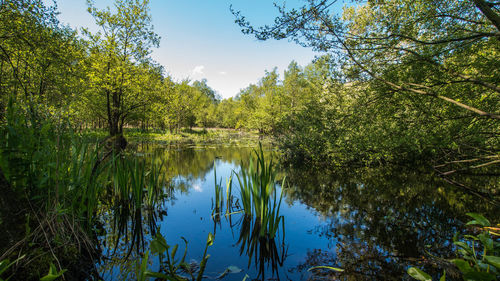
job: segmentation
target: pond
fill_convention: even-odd
[[[159,231],[170,246],[179,244],[178,257],[182,255],[187,240],[187,263],[198,264],[202,258],[208,233],[215,235],[214,244],[208,248],[209,259],[204,274],[206,279],[243,280],[247,274],[249,280],[410,280],[405,271],[410,265],[421,267],[433,275],[442,272],[435,260],[429,260],[430,255],[447,258],[453,256],[452,238],[468,219],[463,215],[468,212],[482,213],[492,218],[500,213],[498,206],[447,184],[425,168],[406,168],[393,166],[351,169],[336,173],[320,171],[294,170],[281,167],[277,176],[278,183],[286,176],[280,214],[283,218],[274,239],[262,239],[255,235],[254,226],[240,211],[239,186],[235,174],[239,174],[241,169],[248,169],[249,160],[256,145],[229,144],[167,145],[141,144],[135,149],[137,157],[150,159],[153,155],[164,164],[162,171],[170,181],[170,186],[165,186],[163,198],[158,210],[145,210],[125,215],[125,221],[118,222],[116,211],[111,208],[101,211],[104,230],[99,238],[103,246],[103,258],[99,265],[100,276],[105,280],[135,279],[138,263],[149,248],[152,232]],[[215,182],[221,182],[225,193],[226,181],[233,176],[234,211],[229,215],[214,216]],[[270,145],[264,146],[265,158],[277,158]],[[331,266],[344,269],[342,273],[326,269],[314,269],[315,266]],[[150,269],[159,270],[158,259],[150,258]],[[499,184],[496,179],[483,178],[483,185]],[[453,269],[449,269],[448,280],[454,280]]]

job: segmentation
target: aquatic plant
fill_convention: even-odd
[[[492,227],[488,219],[481,215],[476,213],[467,213],[467,215],[473,219],[466,224],[467,226],[474,225],[481,233],[477,235],[466,234],[463,241],[458,240],[458,232],[453,238],[454,243],[457,248],[458,258],[453,259],[448,261],[457,267],[462,274],[464,280],[496,280],[500,275],[500,242],[497,241],[500,236],[500,227]],[[432,281],[432,277],[425,272],[415,267],[410,267],[407,272],[412,278],[422,281]],[[446,281],[446,271],[444,271],[439,281]]]
[[[277,172],[272,160],[266,161],[261,143],[258,150],[253,150],[257,160],[250,157],[248,170],[242,169],[240,174],[236,174],[240,189],[240,200],[243,207],[242,210],[244,214],[240,222],[240,232],[238,243],[240,246],[240,254],[244,254],[249,257],[248,264],[249,267],[253,260],[259,275],[264,278],[266,265],[271,266],[273,275],[278,275],[278,267],[282,266],[286,257],[284,217],[280,215],[280,209],[283,196],[283,190],[285,186],[285,177],[282,182],[280,192],[278,195],[276,179]]]
[[[259,225],[259,231],[261,237],[267,235],[271,238],[274,238],[277,232],[281,222],[284,218],[279,213],[285,185],[285,178],[283,179],[279,196],[276,187],[276,176],[277,172],[272,160],[272,158],[267,162],[264,155],[261,143],[258,152],[254,151],[257,158],[255,168],[253,158],[251,157],[248,170],[242,169],[240,174],[236,174],[239,183],[240,191],[240,197],[245,215],[251,217],[255,217]]]
[[[208,247],[213,245],[215,236],[210,233],[208,235],[202,259],[199,265],[193,265],[185,262],[188,244],[187,240],[181,237],[185,244],[185,249],[182,258],[178,261],[176,260],[176,256],[178,248],[178,244],[171,246],[167,244],[166,240],[159,231],[158,231],[150,245],[150,250],[146,252],[144,257],[140,263],[139,270],[137,275],[139,280],[146,280],[150,277],[157,278],[157,280],[168,280],[172,281],[189,280],[189,278],[180,275],[180,271],[183,271],[189,274],[192,281],[201,281],[210,255],[207,254]],[[158,272],[152,271],[147,268],[150,251],[153,254],[158,255],[160,263],[160,271]]]
[[[1,217],[0,222],[7,231],[0,235],[0,241],[18,241],[7,249],[2,249],[1,259],[12,257],[13,253],[26,254],[26,258],[16,264],[9,271],[17,271],[28,275],[17,278],[26,279],[45,274],[40,271],[52,261],[57,267],[52,272],[61,272],[70,262],[65,259],[80,259],[79,253],[86,255],[96,254],[95,227],[103,203],[110,203],[117,216],[116,221],[126,216],[136,218],[141,216],[139,209],[154,209],[165,181],[160,172],[162,166],[152,164],[150,168],[143,162],[129,157],[124,153],[114,156],[100,143],[90,143],[74,132],[68,122],[62,117],[48,115],[44,110],[32,105],[29,110],[11,101],[8,106],[4,122],[0,127],[0,182],[4,200],[0,200]],[[122,222],[122,229],[126,229],[128,223]],[[133,228],[138,230],[139,223]],[[91,265],[91,258],[87,257]]]
[[[223,208],[224,198],[222,186],[222,178],[218,184],[217,181],[217,175],[215,165],[214,163],[214,190],[215,194],[213,199],[212,200],[212,217],[215,221],[216,220],[220,219],[220,215],[221,213]]]
[[[146,162],[140,160],[135,157],[129,158],[127,155],[119,154],[110,159],[108,174],[110,185],[108,189],[108,204],[113,212],[111,214],[113,223],[112,230],[116,235],[114,244],[116,249],[120,239],[124,236],[132,241],[130,245],[128,256],[134,247],[138,250],[144,248],[143,219],[147,220],[150,233],[155,234],[156,228],[156,224],[155,213],[157,209],[157,203],[163,198],[162,194],[166,181],[162,175],[161,171],[163,164],[157,165],[153,159],[149,168],[146,168]]]

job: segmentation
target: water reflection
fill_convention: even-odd
[[[428,259],[430,255],[447,258],[453,257],[451,238],[463,225],[465,213],[473,211],[486,214],[494,220],[498,220],[499,210],[495,205],[488,204],[475,197],[449,185],[425,170],[411,169],[390,166],[386,167],[357,169],[355,173],[349,172],[334,174],[308,174],[303,171],[293,171],[290,175],[293,186],[288,193],[287,200],[302,202],[326,218],[326,223],[311,230],[315,234],[329,239],[332,250],[314,249],[308,252],[306,260],[292,270],[303,272],[312,266],[325,265],[337,266],[346,269],[344,273],[335,275],[342,280],[399,280],[409,278],[405,273],[409,265],[423,265],[428,273],[441,273],[445,263],[436,266],[437,259]],[[454,268],[447,268],[447,280],[454,280],[455,272]],[[330,278],[333,272],[321,271],[315,277]]]
[[[254,279],[309,280],[410,280],[405,271],[409,265],[415,265],[436,276],[447,265],[429,257],[431,255],[448,258],[453,256],[452,237],[463,225],[465,212],[483,213],[493,221],[498,221],[500,212],[498,207],[446,183],[424,168],[406,168],[394,166],[355,169],[333,173],[283,169],[282,174],[286,173],[290,187],[286,191],[281,213],[286,221],[276,238],[259,237],[259,225],[241,214],[227,215],[221,211],[213,212],[215,167],[217,171],[217,180],[223,183],[234,173],[247,166],[253,148],[248,146],[220,145],[161,146],[144,144],[136,146],[137,156],[149,159],[157,155],[156,161],[163,162],[163,172],[172,185],[172,191],[156,211],[140,210],[126,211],[110,208],[105,213],[108,233],[103,238],[107,250],[119,240],[118,250],[106,252],[112,261],[101,268],[101,272],[107,272],[105,280],[120,279],[119,271],[133,271],[133,260],[140,258],[141,250],[129,252],[131,245],[147,248],[148,239],[157,228],[172,244],[181,243],[180,237],[185,236],[189,243],[188,259],[200,259],[196,255],[202,252],[207,232],[216,232],[215,244],[211,249],[206,274],[215,278],[229,266],[234,265],[245,269],[243,273],[226,275],[223,280],[242,280],[246,273]],[[475,177],[474,182],[479,186],[489,186],[491,190],[498,190],[498,179]],[[308,271],[311,267],[324,265],[345,268],[343,273],[322,270]],[[232,206],[231,214],[241,209],[235,199],[225,206]],[[447,281],[456,278],[453,268],[447,268]]]
[[[240,255],[248,256],[248,267],[251,267],[252,261],[258,273],[257,279],[266,280],[266,271],[269,271],[272,275],[271,279],[280,279],[279,272],[279,268],[283,266],[285,260],[287,255],[287,248],[285,242],[285,224],[283,220],[277,236],[272,238],[268,235],[263,236],[260,234],[261,230],[261,226],[258,220],[245,215],[241,217],[240,222],[237,226],[239,227],[239,236],[237,244],[240,246]]]

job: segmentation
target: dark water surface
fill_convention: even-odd
[[[288,183],[280,211],[284,218],[284,227],[273,241],[259,239],[252,236],[252,226],[239,214],[221,217],[219,222],[212,219],[215,178],[214,169],[225,190],[225,180],[247,166],[254,145],[220,145],[138,145],[137,156],[149,159],[153,155],[165,164],[163,170],[173,189],[165,186],[165,198],[158,211],[144,210],[122,216],[129,217],[124,228],[116,227],[117,212],[111,208],[103,211],[103,221],[107,232],[100,237],[103,244],[105,258],[100,264],[100,274],[106,280],[134,279],[138,261],[148,246],[152,231],[159,229],[169,245],[179,244],[179,257],[184,251],[183,236],[188,242],[187,261],[200,261],[209,231],[215,234],[215,243],[207,250],[210,255],[205,273],[207,280],[216,279],[230,266],[236,266],[241,272],[226,274],[221,280],[242,280],[247,275],[256,280],[410,280],[405,271],[409,265],[420,267],[433,274],[443,272],[438,261],[429,258],[430,254],[442,257],[450,257],[454,254],[451,241],[454,234],[463,228],[466,212],[482,213],[495,220],[499,213],[498,207],[445,183],[431,172],[422,168],[406,169],[394,166],[357,169],[334,173],[280,169],[279,180],[286,174]],[[327,270],[315,269],[308,271],[312,266],[333,266],[345,269],[341,274]],[[480,184],[498,187],[498,179],[482,178]],[[151,256],[149,269],[158,270],[158,260]],[[233,195],[239,196],[238,180],[233,180]],[[266,157],[271,158],[271,146],[265,148]],[[449,269],[448,280],[453,280],[453,269]],[[121,241],[118,248],[112,247],[117,240]]]

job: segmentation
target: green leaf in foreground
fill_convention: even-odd
[[[432,279],[430,275],[419,269],[414,267],[410,267],[407,272],[412,278],[422,281],[432,281]]]
[[[66,270],[67,269],[64,269],[59,272],[57,270],[54,264],[52,262],[50,265],[49,272],[48,274],[40,279],[40,281],[50,281],[55,280],[62,276]]]
[[[491,225],[488,219],[486,219],[483,215],[475,213],[467,213],[466,215],[473,218],[474,220],[468,222],[466,225],[480,225],[484,227],[488,227]]]
[[[441,275],[440,281],[446,281],[446,271],[444,271],[442,277]]]
[[[500,269],[500,257],[496,256],[484,256],[484,260],[489,264],[497,268],[498,269]]]

